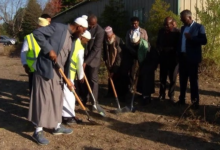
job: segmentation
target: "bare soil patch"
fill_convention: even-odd
[[[83,119],[86,123],[82,125],[73,125],[69,127],[74,129],[74,133],[70,135],[55,136],[51,134],[51,130],[45,130],[45,135],[50,141],[49,146],[39,146],[32,140],[31,136],[34,130],[33,125],[26,119],[28,112],[29,101],[27,77],[20,62],[20,58],[11,58],[0,55],[0,149],[3,150],[31,150],[35,149],[50,150],[64,150],[62,149],[75,150],[81,149],[88,150],[114,150],[123,149],[134,150],[138,149],[143,150],[149,149],[155,150],[168,149],[172,150],[176,149],[203,150],[220,150],[220,138],[219,134],[220,128],[219,124],[220,122],[218,115],[220,98],[220,81],[216,79],[208,78],[200,76],[200,94],[201,98],[200,109],[196,111],[189,109],[179,121],[180,116],[188,106],[182,107],[175,106],[168,100],[161,101],[157,100],[159,83],[157,76],[156,85],[156,92],[153,96],[152,104],[144,107],[139,104],[139,99],[137,96],[135,103],[137,110],[135,113],[128,113],[116,115],[108,111],[116,109],[114,98],[104,98],[106,91],[106,76],[100,75],[100,103],[107,113],[107,117],[103,118],[95,112],[89,112],[96,122],[100,124],[93,126],[88,124],[84,113],[78,105],[76,112],[78,117]],[[177,100],[179,93],[179,85],[178,83],[175,95]],[[187,97],[187,103],[190,104],[190,96],[188,90]],[[122,103],[123,107],[127,103]]]

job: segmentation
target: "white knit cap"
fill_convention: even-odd
[[[137,43],[140,39],[140,32],[138,31],[133,31],[130,35],[130,39],[131,43]]]
[[[87,20],[88,18],[88,16],[86,15],[82,15],[82,19],[83,18]]]
[[[90,32],[86,30],[82,35],[82,37],[84,37],[89,40],[91,39],[91,33]]]
[[[79,25],[83,26],[84,28],[88,28],[88,24],[87,20],[81,17],[79,17],[77,18],[73,21]]]
[[[108,26],[105,28],[106,35],[107,34],[108,35],[112,35],[113,33],[112,27]]]
[[[38,20],[38,25],[42,27],[49,25],[49,21],[47,19],[39,17]]]

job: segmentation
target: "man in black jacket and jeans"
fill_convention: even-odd
[[[169,17],[166,17],[164,21],[164,26],[163,28],[159,30],[157,42],[157,48],[159,52],[160,56],[160,92],[159,99],[165,99],[165,95],[167,78],[168,75],[170,83],[168,95],[170,99],[170,100],[174,101],[174,93],[176,80],[177,74],[177,70],[179,69],[176,69],[177,65],[177,47],[179,40],[180,35],[180,31],[176,28],[174,26],[174,22],[173,18]]]

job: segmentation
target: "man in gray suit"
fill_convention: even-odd
[[[46,145],[50,142],[43,136],[43,127],[48,128],[55,128],[53,135],[67,134],[71,134],[73,129],[68,129],[61,126],[62,116],[61,114],[63,105],[62,93],[63,83],[62,78],[58,71],[53,65],[54,62],[58,63],[64,70],[64,66],[69,59],[68,58],[69,54],[73,48],[74,42],[73,35],[75,39],[80,36],[84,33],[88,26],[88,22],[83,18],[77,18],[74,22],[68,25],[61,24],[57,23],[53,23],[49,26],[37,29],[33,32],[34,36],[38,43],[41,48],[40,53],[34,66],[35,71],[33,77],[33,88],[31,96],[30,106],[28,120],[32,122],[36,125],[36,130],[32,136],[34,140],[38,143],[42,145]]]
[[[88,43],[87,48],[85,52],[85,57],[83,67],[84,65],[86,75],[87,77],[93,92],[95,99],[98,100],[98,73],[101,60],[101,56],[103,45],[104,35],[105,33],[103,29],[98,25],[97,21],[97,17],[94,15],[90,15],[88,18],[89,30],[91,34],[92,38],[91,39]],[[86,96],[85,98],[84,96],[83,103],[86,104],[87,100]],[[88,90],[86,90],[84,95],[88,95]],[[95,107],[93,108],[97,109]],[[92,105],[94,106],[96,105]]]

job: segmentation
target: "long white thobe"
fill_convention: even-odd
[[[75,97],[73,93],[69,90],[66,84],[64,84],[64,88],[63,92],[64,90],[63,103],[63,107],[62,116],[65,117],[74,117],[75,115]],[[81,80],[84,76],[83,64],[84,60],[84,50],[80,50],[77,56],[77,71],[78,79]],[[74,80],[72,80],[71,81],[74,85]]]

